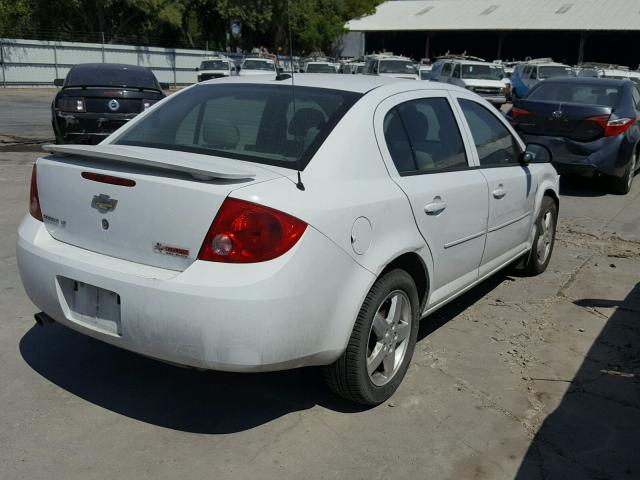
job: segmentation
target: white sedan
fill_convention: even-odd
[[[558,178],[545,147],[526,146],[494,108],[475,94],[450,85],[411,82],[376,76],[305,75],[289,79],[238,77],[197,84],[163,100],[95,146],[47,145],[50,155],[37,159],[31,180],[30,211],[19,227],[17,251],[19,270],[28,295],[43,313],[35,315],[39,323],[54,321],[105,342],[158,359],[199,368],[244,372],[323,365],[329,385],[339,394],[360,404],[379,404],[391,396],[404,377],[415,347],[419,320],[489,276],[518,260],[526,274],[543,273],[552,254],[558,208]]]

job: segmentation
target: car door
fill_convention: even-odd
[[[488,207],[488,189],[486,180],[467,154],[467,150],[472,147],[461,134],[459,126],[459,115],[452,109],[449,95],[444,91],[415,91],[396,95],[382,102],[376,111],[375,124],[376,136],[379,140],[380,148],[392,178],[407,195],[417,225],[431,252],[433,259],[432,283],[429,305],[435,305],[476,280],[485,242]]]
[[[475,153],[480,170],[488,182],[489,217],[487,228],[487,238],[479,274],[483,275],[500,267],[528,249],[529,235],[533,226],[537,177],[531,170],[530,166],[522,164],[520,160],[525,147],[500,114],[496,110],[476,100],[472,95],[456,94],[459,108],[466,121],[468,132],[475,146]]]

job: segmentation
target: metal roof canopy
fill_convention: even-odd
[[[374,14],[351,20],[346,25],[350,31],[530,31],[534,30],[575,31],[640,31],[640,0],[398,0],[385,2],[378,6]]]

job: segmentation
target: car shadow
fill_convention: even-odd
[[[308,368],[268,373],[231,373],[195,370],[166,364],[110,345],[86,336],[58,324],[51,324],[44,327],[34,325],[21,339],[19,348],[22,356],[29,366],[45,378],[59,387],[93,404],[143,422],[181,431],[206,434],[223,434],[244,431],[269,422],[293,412],[306,410],[318,405],[337,412],[348,413],[361,412],[369,408],[338,398],[322,383],[320,368]],[[418,341],[422,340],[509,278],[505,273],[498,273],[430,316],[424,318],[420,326]]]
[[[640,437],[640,284],[639,282],[623,300],[597,299],[578,299],[574,303],[580,306],[600,308],[616,308],[591,347],[558,407],[545,420],[532,441],[516,476],[517,480],[580,478],[623,479],[640,478],[640,457],[639,453]]]
[[[335,411],[348,413],[362,411],[367,408],[347,402],[332,394],[322,383],[318,369],[309,368],[270,373],[238,374],[188,369],[167,364],[132,353],[88,337],[58,324],[52,324],[44,327],[34,325],[22,338],[19,346],[22,357],[39,374],[61,388],[89,402],[120,414],[146,423],[186,432],[209,434],[233,433],[250,429],[296,411],[306,410],[318,405]]]
[[[570,175],[562,175],[560,181],[560,194],[564,196],[579,197],[599,197],[607,195],[605,179],[601,178]]]

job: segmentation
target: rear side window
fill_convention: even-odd
[[[471,131],[478,154],[481,167],[494,166],[509,166],[518,164],[521,152],[520,147],[505,125],[492,113],[484,107],[476,102],[459,98],[459,102]]]
[[[531,92],[528,98],[530,100],[537,100],[550,101],[562,103],[574,103],[607,106],[613,108],[620,104],[621,88],[594,84],[549,83],[544,82]]]
[[[117,144],[156,148],[206,154],[292,168],[304,168],[340,119],[361,95],[356,93],[337,90],[303,87],[295,87],[295,106],[289,85],[275,86],[271,85],[237,84],[233,85],[198,85],[172,99],[144,118],[117,140]]]
[[[124,65],[83,64],[72,68],[67,75],[65,82],[65,87],[79,86],[92,87],[133,87],[157,90],[160,89],[155,76],[149,69]]]
[[[393,108],[386,116],[384,122],[384,129],[385,139],[395,165],[400,174],[431,173],[460,169],[468,166],[464,147],[457,123],[447,100],[443,98],[429,98],[405,102]]]

